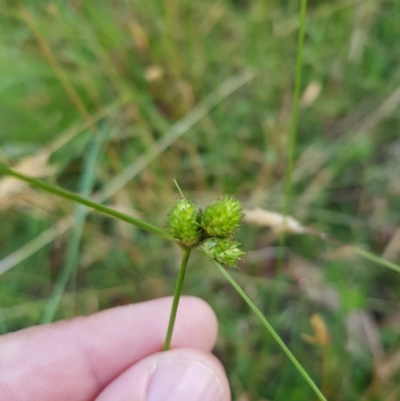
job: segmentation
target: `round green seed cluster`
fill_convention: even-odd
[[[234,198],[225,196],[211,203],[201,215],[201,225],[208,237],[228,237],[232,235],[239,226],[243,216],[242,208],[240,202]]]
[[[199,246],[208,256],[215,260],[219,263],[225,266],[235,267],[237,262],[244,254],[239,247],[238,243],[229,238],[212,237],[207,239],[203,240]]]
[[[240,250],[238,243],[232,239],[233,234],[237,231],[243,216],[242,208],[240,203],[237,199],[225,196],[211,203],[204,211],[200,210],[196,210],[194,203],[185,199],[178,200],[169,213],[167,223],[167,227],[172,236],[177,239],[184,245],[188,247],[196,246],[212,259],[225,266],[236,266],[237,261],[245,254]]]
[[[180,199],[176,203],[169,213],[167,221],[167,227],[172,236],[182,242],[186,246],[190,247],[197,244],[200,240],[202,235],[202,231],[199,222],[199,213],[196,209],[194,203],[185,199]]]

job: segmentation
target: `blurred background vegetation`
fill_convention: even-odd
[[[169,208],[179,196],[172,180],[177,179],[187,198],[202,206],[224,193],[239,197],[247,209],[261,208],[258,224],[245,224],[238,236],[248,254],[234,277],[265,314],[329,400],[400,400],[400,274],[360,258],[345,245],[357,246],[399,264],[400,260],[400,3],[395,0],[309,0],[305,36],[302,86],[290,215],[303,226],[331,237],[294,232],[287,234],[284,264],[276,263],[279,231],[262,211],[282,213],[298,29],[299,1],[281,0],[171,0],[0,1],[0,162],[163,227]],[[172,294],[179,261],[179,251],[175,245],[136,228],[36,190],[10,178],[0,178],[0,333],[4,333],[39,323]],[[220,321],[220,335],[215,352],[226,368],[235,400],[308,400],[316,397],[246,305],[214,267],[200,255],[192,255],[183,292],[201,297],[212,305]]]

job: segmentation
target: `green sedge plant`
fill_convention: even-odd
[[[168,350],[170,346],[181,293],[189,258],[192,250],[196,250],[206,255],[216,266],[250,307],[298,370],[299,372],[310,385],[320,400],[326,401],[325,397],[311,378],[260,311],[240,287],[225,268],[234,267],[244,254],[240,248],[240,244],[232,238],[239,228],[243,215],[242,207],[239,201],[232,197],[224,196],[212,202],[205,210],[196,209],[195,203],[184,198],[178,200],[171,209],[166,221],[167,231],[159,228],[143,220],[125,214],[64,189],[50,185],[40,180],[27,176],[4,165],[0,164],[0,174],[12,176],[26,182],[36,188],[75,202],[131,224],[151,233],[176,242],[182,250],[182,255],[179,272],[175,288],[170,316],[163,349]]]
[[[231,197],[223,197],[211,203],[204,211],[197,209],[195,203],[182,197],[172,208],[167,218],[166,230],[158,228],[147,222],[122,213],[99,203],[60,188],[49,185],[39,180],[32,178],[13,170],[6,166],[0,164],[0,174],[10,175],[24,181],[37,188],[93,209],[115,218],[129,223],[158,236],[176,242],[182,250],[182,256],[164,346],[164,350],[169,350],[181,292],[190,255],[192,251],[199,251],[203,253],[209,258],[245,301],[307,382],[320,400],[326,400],[325,397],[274,329],[256,306],[228,272],[227,268],[234,267],[243,254],[239,244],[232,238],[239,228],[243,213],[240,202]],[[302,53],[305,29],[306,0],[300,0],[300,13],[296,68],[295,85],[291,126],[289,136],[289,149],[287,161],[283,215],[289,215],[291,199],[292,177],[296,144],[299,103],[301,88],[302,64]],[[400,272],[400,266],[356,247],[350,247],[352,252],[364,258]],[[285,231],[283,231],[280,241],[281,249],[285,243]]]
[[[235,267],[237,262],[244,253],[233,237],[239,228],[243,215],[241,203],[233,197],[223,197],[211,203],[204,211],[196,209],[194,202],[184,199],[178,200],[171,210],[167,218],[167,232],[143,220],[133,217],[64,189],[50,185],[40,180],[27,176],[4,165],[0,164],[0,174],[12,176],[26,182],[36,188],[93,209],[104,214],[129,223],[151,233],[176,242],[182,250],[181,264],[175,288],[173,300],[164,346],[164,350],[169,350],[181,292],[190,255],[192,250],[200,251],[208,257],[249,306],[313,390],[320,400],[326,401],[326,398],[262,313],[228,272],[226,267]],[[349,247],[355,254],[396,271],[400,273],[400,266],[381,257],[355,247]]]
[[[241,206],[239,201],[233,198],[227,197],[224,197],[212,203],[203,211],[201,209],[197,210],[194,202],[188,200],[184,198],[177,201],[175,205],[172,207],[167,219],[167,228],[172,237],[176,240],[182,250],[182,258],[178,278],[175,289],[173,303],[166,337],[164,345],[164,350],[169,350],[178,307],[187,265],[192,249],[197,249],[203,252],[211,259],[225,266],[236,266],[237,262],[244,253],[240,249],[238,244],[230,238],[238,228],[243,215]]]

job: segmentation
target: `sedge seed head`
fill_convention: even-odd
[[[205,252],[207,256],[224,266],[236,267],[236,264],[245,253],[239,248],[239,243],[228,238],[219,238],[216,237],[203,240],[198,246]]]
[[[232,197],[225,196],[216,201],[212,202],[204,211],[201,216],[201,226],[208,237],[230,237],[235,231],[238,228],[243,217],[243,212],[242,207],[239,201]]]
[[[168,230],[173,237],[181,241],[185,245],[189,247],[197,244],[201,238],[201,228],[199,224],[199,213],[196,209],[194,203],[185,199],[179,199],[172,208],[168,216],[167,225]]]

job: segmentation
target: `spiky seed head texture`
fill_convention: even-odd
[[[228,238],[219,238],[215,237],[213,238],[209,238],[204,240],[198,245],[210,258],[215,260],[223,266],[227,266],[236,267],[237,261],[245,254],[239,247],[239,243]]]
[[[199,224],[199,215],[193,202],[180,198],[172,208],[168,216],[167,225],[168,230],[173,237],[181,241],[185,245],[190,247],[198,243],[201,238],[201,228]]]
[[[211,203],[204,211],[201,216],[201,225],[206,234],[211,237],[230,237],[238,227],[243,217],[242,207],[239,201],[231,197],[225,196]]]

